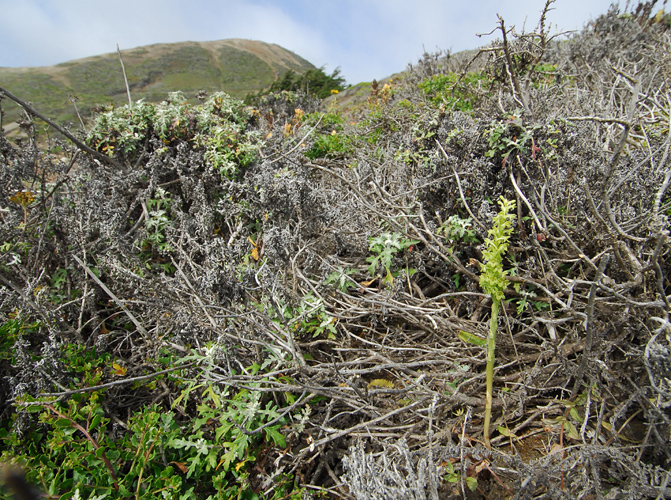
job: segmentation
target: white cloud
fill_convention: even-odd
[[[195,40],[203,41],[230,38],[249,38],[279,44],[319,66],[325,64],[328,72],[341,65],[344,76],[352,83],[388,76],[417,61],[424,49],[430,52],[440,49],[464,50],[488,43],[492,38],[476,38],[475,33],[492,31],[497,25],[496,13],[500,13],[509,25],[515,24],[519,30],[527,15],[527,29],[534,29],[545,0],[342,0],[335,2],[304,0],[118,0],[113,3],[105,0],[0,0],[0,66],[49,65],[73,59],[114,51],[117,43],[124,49],[148,44]],[[549,16],[550,23],[569,29],[580,28],[589,18],[607,12],[609,0],[558,0]]]
[[[317,27],[297,23],[277,5],[260,5],[238,0],[218,1],[195,0],[190,2],[171,0],[117,0],[113,3],[97,0],[20,0],[0,0],[0,42],[7,50],[0,51],[0,65],[38,65],[54,64],[72,59],[114,51],[117,43],[124,49],[148,44],[195,40],[203,41],[230,38],[250,38],[279,44],[310,60],[318,60],[328,51]]]
[[[302,57],[316,63],[327,49],[325,41],[316,27],[298,22],[294,19],[283,9],[276,5],[263,5],[246,2],[223,2],[201,1],[203,8],[207,13],[207,19],[196,31],[202,31],[199,40],[206,40],[232,38],[249,38],[277,44],[296,53]]]
[[[146,0],[142,2],[127,0],[118,0],[112,4],[108,2],[79,0],[48,0],[44,2],[25,0],[18,2],[0,0],[0,8],[3,13],[0,29],[5,32],[3,43],[8,45],[25,59],[28,65],[54,64],[77,58],[115,51],[117,43],[124,47],[155,43],[165,37],[165,33],[178,33],[185,28],[180,17],[166,14],[172,2],[156,0]]]
[[[368,29],[361,39],[379,59],[385,61],[385,67],[394,69],[385,74],[404,69],[407,63],[414,63],[422,54],[425,48],[429,53],[441,49],[457,51],[476,48],[492,41],[496,35],[477,38],[476,33],[489,33],[498,26],[497,13],[501,14],[508,26],[515,25],[518,31],[525,25],[527,31],[536,28],[545,0],[522,1],[518,0],[476,0],[468,2],[460,1],[428,0],[360,0],[347,5],[355,11],[367,8],[374,9]],[[580,29],[589,19],[607,11],[610,0],[583,1],[577,0],[559,0],[547,17],[551,24],[568,29]],[[348,60],[347,66],[355,65],[354,60]]]

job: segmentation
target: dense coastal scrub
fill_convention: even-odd
[[[552,37],[544,11],[536,31],[519,34],[499,19],[498,40],[467,61],[443,53],[428,54],[392,81],[371,84],[365,101],[343,107],[347,92],[334,93],[326,105],[312,94],[285,90],[258,97],[253,108],[223,93],[201,94],[197,105],[177,91],[160,104],[141,102],[105,108],[77,136],[95,155],[52,132],[45,138],[29,115],[21,123],[28,138],[17,143],[0,139],[0,454],[51,498],[246,499],[325,498],[387,499],[488,498],[659,498],[670,495],[671,328],[669,324],[669,180],[671,44],[668,17],[649,3],[625,12],[613,8],[572,37]],[[495,362],[487,374],[487,335],[496,330]]]

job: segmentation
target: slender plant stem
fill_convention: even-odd
[[[491,448],[489,426],[490,428],[492,402],[493,398],[493,377],[495,358],[495,352],[496,338],[500,301],[492,297],[490,328],[488,338],[488,342],[486,362],[486,399],[484,423],[483,431],[485,444],[487,448]]]
[[[126,73],[119,46],[117,43],[117,50],[123,74],[126,87],[127,94],[129,106],[129,108],[132,108],[132,102],[130,90]]]
[[[96,440],[91,436],[87,429],[82,426],[73,419],[67,415],[62,413],[52,405],[47,405],[44,407],[50,410],[62,419],[65,419],[71,422],[73,427],[80,431],[91,444],[96,452],[96,456],[102,459],[110,473],[113,479],[113,485],[116,491],[119,491],[118,478],[114,466],[105,454],[104,449],[99,452],[100,446]]]

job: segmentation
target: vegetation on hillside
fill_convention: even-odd
[[[194,101],[192,96],[201,90],[210,93],[222,91],[239,98],[269,87],[278,77],[288,72],[299,74],[315,68],[312,64],[293,53],[276,45],[250,40],[221,40],[212,42],[187,42],[146,46],[122,51],[122,56],[133,100],[157,103],[164,100],[169,91],[182,91]],[[61,123],[68,121],[78,123],[78,112],[85,118],[90,117],[92,110],[101,105],[123,105],[127,100],[125,83],[117,52],[73,61],[48,67],[28,68],[0,68],[0,81],[3,87],[38,107],[42,112]],[[10,102],[5,102],[6,121],[10,122],[19,120],[21,108]]]
[[[549,1],[535,32],[519,33],[499,20],[497,41],[481,49],[477,64],[455,62],[449,54],[428,54],[392,82],[372,84],[366,103],[344,110],[304,92],[283,90],[259,97],[253,108],[219,91],[201,96],[197,105],[175,92],[158,104],[141,103],[103,108],[84,134],[89,153],[50,132],[46,148],[38,147],[36,123],[27,115],[20,123],[30,138],[15,145],[0,135],[0,458],[25,470],[28,480],[51,498],[225,499],[662,498],[671,495],[671,365],[669,199],[671,36],[667,15],[650,2],[625,12],[613,8],[567,40],[547,32]]]
[[[299,75],[293,71],[289,71],[279,78],[266,90],[259,92],[257,96],[248,95],[245,101],[251,104],[256,102],[260,96],[286,91],[295,92],[302,92],[308,94],[312,94],[321,99],[328,97],[334,93],[344,90],[347,86],[346,82],[344,77],[340,76],[341,70],[337,67],[330,75],[325,72],[323,67],[315,69],[310,69]]]

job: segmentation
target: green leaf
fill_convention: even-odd
[[[97,428],[99,426],[102,419],[102,415],[100,414],[96,414],[93,418],[89,427],[89,430],[93,430]]]
[[[467,486],[470,491],[475,491],[477,487],[478,483],[477,478],[471,477],[466,477],[465,481]]]
[[[564,423],[564,428],[568,436],[573,439],[577,440],[581,439],[575,427],[570,421],[566,420]]]
[[[224,471],[228,471],[230,469],[230,465],[233,460],[235,460],[236,456],[235,452],[232,450],[224,454],[221,462],[219,463],[222,464],[223,462],[223,469]]]
[[[59,418],[53,423],[54,427],[61,428],[67,428],[72,426],[72,421],[69,419],[63,418]]]
[[[210,399],[214,404],[216,408],[220,408],[221,406],[221,400],[219,396],[214,390],[212,384],[210,384],[203,392],[203,397],[209,396],[208,397],[207,399]]]
[[[125,483],[120,483],[118,492],[119,498],[126,498],[134,496],[134,494],[128,490],[128,488],[123,484]]]
[[[233,425],[232,423],[226,423],[226,424],[219,426],[215,431],[215,437],[216,441],[219,441],[223,435],[226,435]]]
[[[377,267],[378,257],[370,257],[366,259],[369,262],[371,262],[371,264],[368,268],[369,274],[373,277],[375,277],[375,272]]]
[[[39,413],[43,411],[45,409],[40,405],[27,405],[29,406],[25,407],[28,412],[31,413]]]
[[[460,330],[458,335],[461,340],[465,342],[473,344],[478,346],[483,347],[487,345],[487,339],[483,338],[462,330]]]
[[[581,415],[580,415],[575,407],[572,407],[569,412],[570,416],[575,420],[578,422],[582,423],[583,421],[583,419]]]
[[[284,436],[278,431],[279,425],[275,426],[266,427],[264,430],[266,434],[266,437],[272,439],[275,445],[281,448],[286,448],[286,442]]]
[[[195,487],[190,487],[185,493],[179,497],[179,500],[192,500],[196,498],[193,492],[194,488]]]
[[[207,466],[206,465],[208,471],[209,470],[216,468],[217,464],[218,454],[218,450],[215,449],[211,449],[207,455],[205,459]]]
[[[519,437],[518,436],[505,427],[502,426],[498,426],[497,429],[501,435],[502,435],[506,437],[517,439]]]

